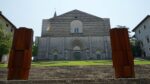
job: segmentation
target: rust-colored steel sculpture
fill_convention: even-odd
[[[11,80],[26,80],[28,79],[29,71],[31,63],[32,49],[33,35],[33,31],[32,29],[28,29],[24,27],[22,27],[20,28],[15,30],[13,40],[12,46],[9,57],[8,68],[8,78],[6,79]]]
[[[116,78],[131,78],[135,77],[134,68],[134,64],[133,59],[134,59],[132,55],[131,48],[129,40],[128,32],[127,28],[113,28],[115,29],[110,29],[111,44],[112,48],[112,54],[113,66],[115,70],[115,74]]]

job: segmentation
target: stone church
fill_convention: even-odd
[[[36,40],[37,42],[38,40],[38,54],[36,57],[37,60],[87,60],[106,59],[111,59],[111,53],[110,38],[109,34],[110,24],[109,18],[103,18],[95,16],[79,10],[73,10],[66,13],[57,16],[56,11],[53,17],[49,19],[43,19],[42,24],[42,32],[41,37],[37,37]]]

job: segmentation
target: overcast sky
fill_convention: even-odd
[[[145,18],[149,13],[150,15],[150,0],[1,0],[0,3],[0,11],[2,11],[3,15],[5,15],[12,23],[18,27],[28,27],[33,29],[34,31],[34,36],[41,36],[41,31],[42,19],[47,19],[53,17],[55,11],[56,9],[57,15],[59,15],[69,11],[76,9],[95,15],[99,17],[106,18],[110,18],[111,26],[111,28],[115,27],[118,25],[126,26],[130,28],[131,31],[143,18]]]

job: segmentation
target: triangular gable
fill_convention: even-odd
[[[83,14],[90,17],[98,18],[103,20],[103,18],[98,17],[94,15],[87,13],[76,9],[71,11],[70,11],[60,15],[59,15],[54,18],[64,17],[62,16],[67,16],[69,14]],[[53,18],[55,17],[51,18],[49,19],[55,19]]]

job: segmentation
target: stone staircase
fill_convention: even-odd
[[[29,80],[27,81],[7,81],[7,69],[5,68],[0,68],[0,84],[128,84],[126,83],[131,84],[150,84],[149,77],[150,79],[150,65],[135,65],[135,77],[137,78],[129,79],[115,79],[114,75],[114,70],[111,65],[107,66],[102,65],[100,66],[72,66],[54,67],[32,67],[30,71]],[[148,81],[149,83],[146,82]],[[12,83],[9,83],[10,82]]]
[[[57,79],[43,80],[15,80],[11,81],[3,80],[0,81],[0,84],[150,84],[150,79],[134,79],[136,78],[132,79],[132,78],[130,79]]]

